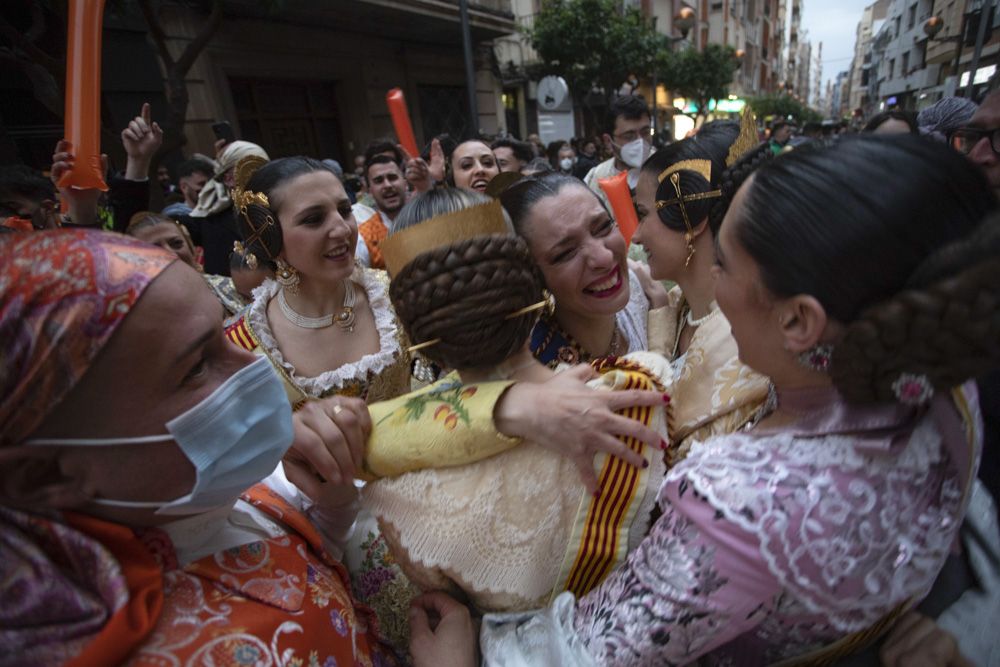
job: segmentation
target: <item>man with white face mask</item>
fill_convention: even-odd
[[[604,143],[613,153],[613,157],[599,164],[588,172],[584,180],[610,210],[607,198],[597,182],[601,179],[612,177],[625,170],[629,171],[629,185],[633,190],[638,180],[639,168],[652,152],[651,116],[644,97],[637,95],[626,95],[616,98],[611,104],[608,112],[607,131],[602,136]]]

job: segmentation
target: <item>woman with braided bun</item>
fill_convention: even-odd
[[[634,465],[606,455],[587,465],[600,479],[600,491],[591,495],[571,459],[531,442],[477,462],[452,467],[441,461],[434,467],[367,484],[363,492],[363,505],[376,516],[385,541],[410,582],[423,590],[445,589],[466,599],[480,611],[519,611],[538,607],[565,589],[581,595],[595,586],[641,540],[649,526],[654,497],[665,470],[660,450],[626,437],[620,445],[632,453]],[[542,383],[553,380],[555,373],[535,359],[528,344],[532,328],[548,304],[543,279],[524,240],[513,233],[498,202],[476,193],[451,189],[428,192],[405,206],[383,250],[391,277],[390,296],[407,335],[433,363],[455,371],[387,414],[373,405],[374,427],[406,440],[426,431],[441,441],[454,441],[471,426],[465,402],[475,396],[481,383],[492,381]],[[639,353],[597,366],[601,375],[590,383],[595,390],[660,389],[668,366],[658,355]],[[665,413],[659,408],[632,409],[617,418],[629,430],[640,426],[665,436]],[[567,372],[579,378],[592,374],[584,367]],[[584,417],[591,409],[582,401],[577,409]],[[409,613],[409,598],[399,612]]]
[[[767,380],[740,362],[729,325],[714,300],[714,243],[727,210],[738,187],[756,168],[774,157],[766,144],[759,144],[752,114],[746,113],[741,125],[729,120],[706,123],[697,134],[658,151],[642,165],[636,191],[636,209],[640,224],[632,240],[645,248],[651,278],[677,283],[667,294],[665,304],[648,312],[648,348],[665,356],[675,367],[669,390],[674,399],[668,411],[670,427],[668,459],[671,464],[683,458],[694,441],[736,431],[749,422],[767,397]]]
[[[817,149],[800,148],[759,168],[739,189],[717,235],[716,301],[731,325],[741,361],[773,381],[772,397],[747,430],[692,444],[689,455],[670,470],[657,498],[662,513],[641,545],[599,587],[578,600],[565,592],[543,611],[528,616],[484,618],[480,644],[487,662],[499,664],[508,658],[541,665],[551,655],[571,655],[578,664],[773,664],[788,660],[827,665],[865,645],[926,595],[955,542],[976,472],[983,434],[973,376],[1000,366],[1000,219],[994,213],[997,204],[983,176],[948,148],[916,137],[864,137]],[[464,639],[461,608],[439,595],[434,604],[442,618],[435,629],[416,622],[413,632],[418,654],[443,660],[443,647]]]

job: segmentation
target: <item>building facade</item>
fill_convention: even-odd
[[[865,8],[856,29],[854,55],[851,64],[847,106],[852,114],[856,114],[859,118],[869,112],[871,107],[871,99],[869,93],[869,86],[872,75],[872,41],[874,36],[880,29],[885,20],[890,0],[878,0]]]
[[[1000,12],[995,11],[998,2],[991,0],[995,10],[988,15],[980,57],[975,73],[971,71],[980,20],[985,2],[981,0],[889,0],[885,20],[872,39],[871,45],[868,104],[861,107],[868,115],[888,108],[922,109],[946,96],[967,94],[966,85],[971,78],[973,83],[972,98],[977,99],[991,86],[997,70],[1000,51]],[[939,18],[943,27],[931,37],[924,28],[932,17]]]

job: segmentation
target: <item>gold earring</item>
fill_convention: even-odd
[[[276,279],[281,286],[291,294],[297,294],[300,281],[299,275],[296,269],[282,259],[276,259]]]
[[[685,234],[685,238],[687,245],[687,254],[685,262],[685,268],[687,268],[695,255],[696,249],[693,243],[693,236],[690,231]]]

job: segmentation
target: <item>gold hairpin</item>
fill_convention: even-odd
[[[655,202],[657,211],[674,204],[679,206],[688,234],[693,236],[693,226],[690,220],[685,204],[691,202],[714,198],[723,196],[720,189],[699,193],[684,195],[680,186],[680,171],[687,171],[695,172],[711,183],[712,162],[707,159],[690,159],[680,161],[672,165],[659,174],[658,180],[661,184],[668,178],[673,186],[676,194],[675,198],[668,200],[659,200]]]
[[[408,347],[407,350],[408,353],[412,353],[432,346],[437,344],[441,341],[440,337],[429,341]]]
[[[554,299],[552,295],[546,291],[546,298],[536,303],[513,312],[505,316],[506,321],[547,307],[554,310]],[[441,338],[436,338],[431,340],[408,347],[406,352],[411,353],[433,346],[441,342]]]

